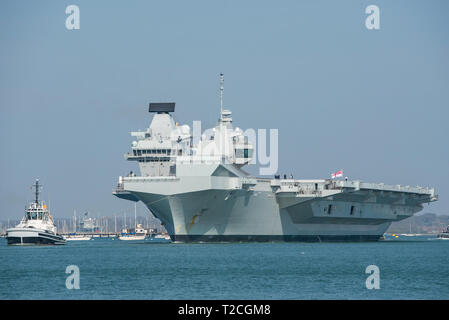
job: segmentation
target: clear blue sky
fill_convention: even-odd
[[[132,203],[114,198],[111,194],[118,177],[136,168],[135,164],[124,160],[123,154],[129,151],[131,140],[130,131],[146,128],[151,120],[146,108],[149,101],[177,101],[176,120],[191,125],[193,120],[203,120],[203,124],[213,125],[218,115],[218,73],[225,73],[225,105],[233,111],[234,123],[241,128],[279,128],[280,174],[291,173],[297,178],[328,178],[331,172],[342,168],[350,179],[392,184],[434,186],[440,196],[439,202],[425,207],[424,211],[449,215],[449,18],[449,1],[377,1],[209,1],[3,1],[0,5],[0,98],[1,113],[0,219],[21,217],[25,206],[32,197],[29,186],[39,177],[45,187],[43,195],[56,217],[69,217],[76,211],[88,210],[94,215],[110,215],[132,209]],[[79,5],[81,15],[81,30],[68,31],[65,27],[65,7],[71,4]],[[365,7],[371,4],[380,6],[380,30],[366,30],[365,25]],[[147,211],[140,206],[139,214]]]

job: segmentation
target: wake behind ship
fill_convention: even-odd
[[[176,103],[150,103],[149,112],[155,114],[147,131],[130,133],[137,139],[132,144],[132,152],[125,155],[125,159],[139,162],[141,176],[131,175],[120,178],[114,195],[120,198],[133,201],[142,201],[156,217],[162,221],[172,240],[185,242],[196,241],[377,241],[392,223],[409,217],[423,209],[423,204],[437,200],[434,189],[330,179],[303,180],[253,177],[241,169],[252,160],[253,147],[241,130],[232,126],[231,110],[223,110],[223,79],[221,79],[221,102],[220,117],[210,136],[203,135],[196,143],[188,125],[175,124],[172,114]]]
[[[39,193],[40,185],[37,179],[34,186],[35,190],[35,200],[30,204],[26,210],[25,215],[17,226],[6,230],[6,237],[8,245],[34,245],[65,244],[65,239],[56,233],[56,227],[54,226],[53,219],[44,202],[39,200]]]

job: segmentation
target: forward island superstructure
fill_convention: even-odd
[[[171,114],[175,108],[175,103],[150,103],[149,112],[155,114],[147,131],[130,133],[137,139],[132,144],[131,152],[125,155],[125,159],[138,162],[141,176],[131,175],[119,177],[118,188],[113,192],[116,197],[133,201],[142,201],[155,216],[162,221],[172,240],[184,242],[199,241],[376,241],[382,236],[392,222],[404,219],[421,210],[424,204],[437,200],[434,189],[330,179],[303,180],[253,177],[241,169],[252,160],[254,148],[240,129],[232,127],[232,112],[223,108],[223,79],[221,79],[220,118],[208,137],[205,133],[195,142],[189,126],[176,124]]]

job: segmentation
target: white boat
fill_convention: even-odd
[[[136,228],[135,228],[129,232],[128,230],[123,230],[122,234],[118,236],[118,239],[121,240],[145,240],[145,239],[147,235],[147,230],[143,228],[141,224],[138,224]]]
[[[170,236],[167,234],[158,234],[154,236],[154,239],[160,239],[167,240],[171,240]]]
[[[91,240],[93,239],[91,235],[86,235],[78,234],[80,235],[74,234],[69,235],[64,237],[67,241],[84,241]]]
[[[39,188],[41,187],[37,179],[34,186],[35,190],[35,199],[26,210],[25,215],[17,226],[6,230],[6,236],[8,245],[22,245],[65,244],[66,240],[61,235],[57,234],[51,215],[43,201],[39,201]]]
[[[437,237],[439,239],[443,239],[448,240],[449,238],[449,224],[446,229],[446,230],[443,231],[438,234]]]

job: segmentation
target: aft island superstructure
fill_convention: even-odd
[[[223,85],[221,85],[220,114],[217,125],[211,131],[210,135],[203,134],[196,142],[189,126],[176,124],[172,116],[176,103],[150,103],[149,110],[154,116],[149,128],[142,132],[131,132],[136,139],[132,144],[131,152],[125,155],[125,159],[138,162],[141,176],[131,175],[119,177],[118,188],[113,192],[117,197],[133,201],[142,201],[156,218],[160,219],[174,241],[188,242],[193,241],[376,241],[382,236],[392,222],[404,219],[421,210],[424,204],[437,200],[434,189],[428,188],[390,185],[330,179],[303,180],[253,177],[241,169],[252,160],[254,148],[240,129],[232,126],[231,111],[223,109],[222,101]]]

